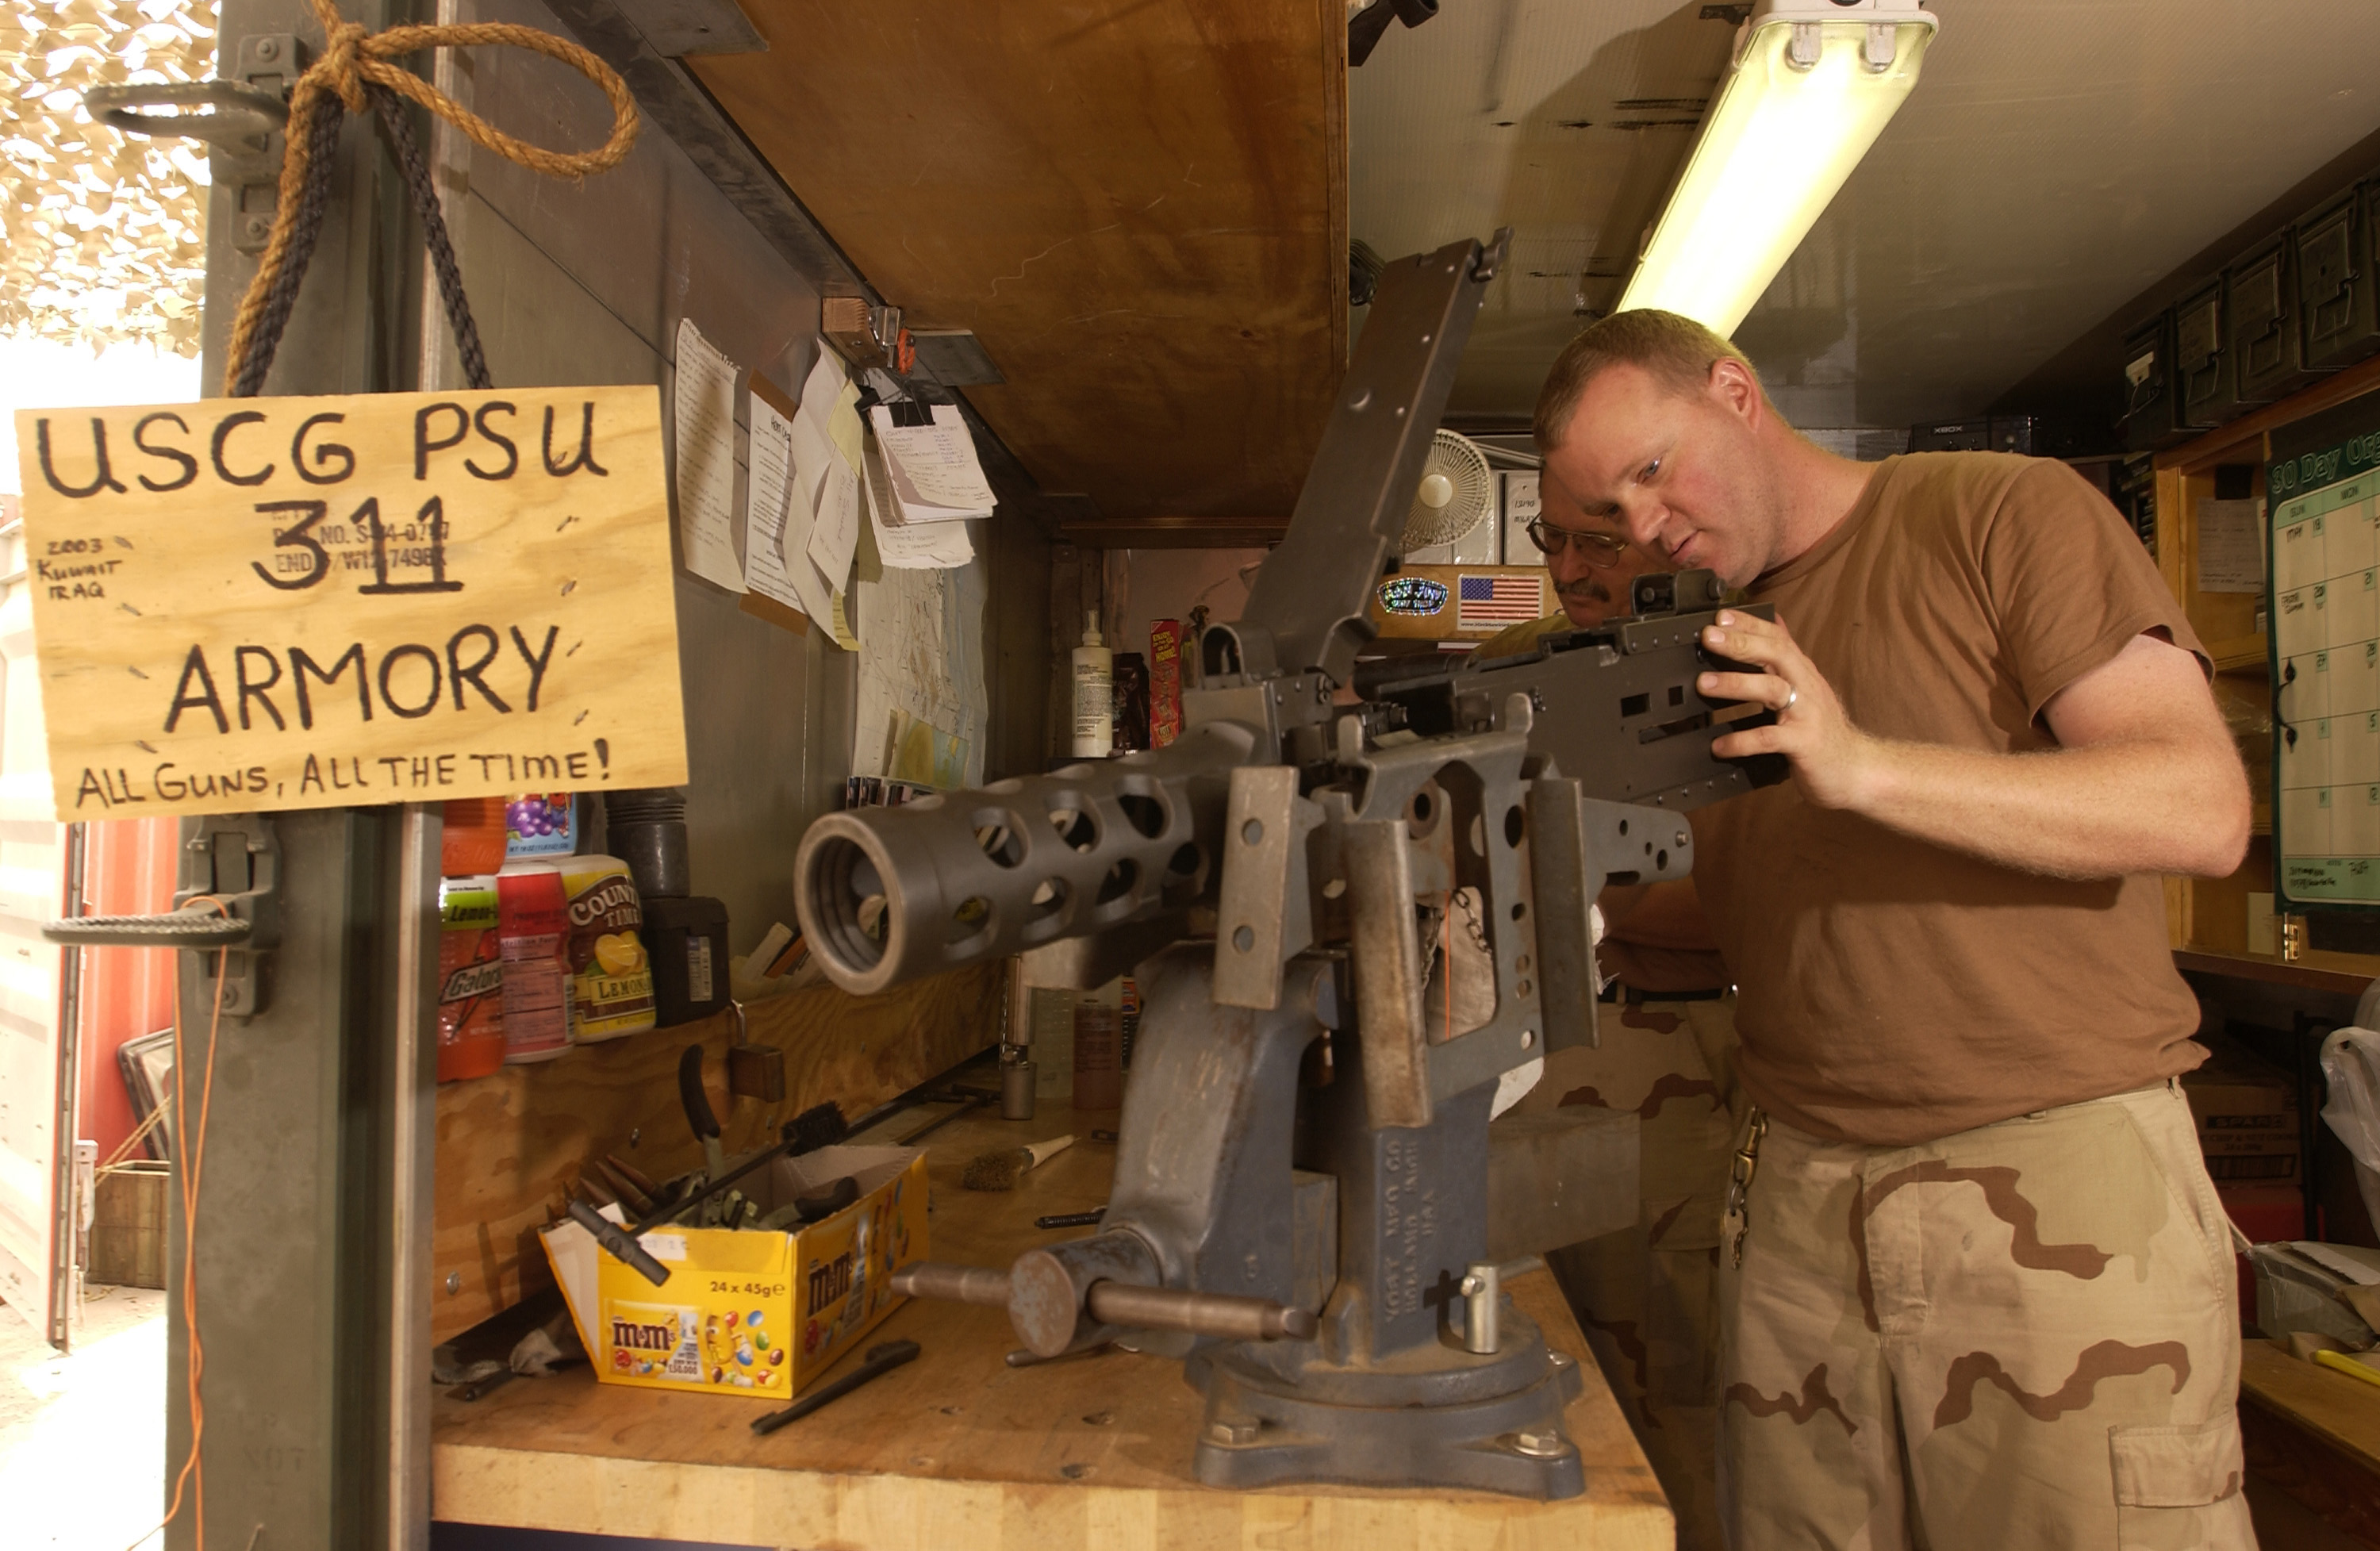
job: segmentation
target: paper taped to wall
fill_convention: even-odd
[[[793,523],[795,502],[794,424],[778,405],[774,387],[755,375],[749,407],[749,460],[747,511],[747,580],[751,590],[815,619],[823,619],[832,593],[799,546],[789,549],[786,540]]]
[[[879,406],[870,411],[871,425],[886,454],[891,486],[903,526],[989,517],[995,500],[979,465],[970,433],[957,407],[943,405],[921,406],[931,413],[930,424],[902,425],[892,406]]]
[[[895,569],[945,569],[967,564],[975,555],[964,522],[938,522],[911,526],[900,521],[880,445],[871,437],[863,452],[867,468],[866,503],[875,546],[884,566]]]
[[[679,320],[674,363],[674,427],[680,536],[686,566],[694,575],[735,593],[746,591],[745,571],[735,550],[735,365],[704,337],[691,319]]]

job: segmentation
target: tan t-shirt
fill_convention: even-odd
[[[2146,1086],[2198,1065],[2197,1008],[2170,958],[2159,878],[2074,882],[2027,874],[1896,833],[1862,817],[1811,807],[1791,782],[1696,811],[1696,879],[1714,933],[1741,989],[1742,1076],[1755,1101],[1794,1126],[1828,1139],[1909,1145],[2022,1113]],[[1770,602],[1864,730],[1887,737],[2006,754],[2057,746],[2040,714],[2047,700],[2149,630],[2205,656],[2140,541],[2076,473],[2058,463],[1997,454],[1916,454],[1882,463],[1852,512],[1811,551],[1753,583],[1752,600]]]

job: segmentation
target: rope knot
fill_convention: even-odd
[[[258,393],[310,250],[327,191],[327,160],[336,144],[338,108],[358,115],[379,109],[394,136],[404,129],[399,96],[445,120],[480,146],[543,176],[575,180],[619,164],[633,146],[639,122],[633,96],[619,75],[584,47],[551,33],[516,23],[402,24],[377,34],[340,16],[335,0],[310,0],[325,38],[325,49],[299,78],[291,93],[289,127],[273,227],[233,326],[225,385],[230,397]],[[428,49],[481,45],[511,45],[546,55],[582,73],[603,91],[613,112],[613,130],[603,145],[590,151],[559,152],[525,142],[497,128],[394,60]],[[275,309],[270,341],[255,348],[267,312]],[[303,198],[319,160],[323,164],[314,199]],[[424,224],[443,237],[433,198]]]
[[[328,22],[325,50],[309,73],[318,74],[322,86],[334,92],[349,113],[361,115],[369,109],[363,70],[369,30],[361,24],[334,18]]]

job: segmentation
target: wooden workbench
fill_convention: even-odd
[[[2240,1408],[2248,1466],[2347,1535],[2366,1545],[2380,1545],[2380,1390],[2345,1374],[2294,1358],[2264,1339],[2251,1338],[2242,1344]]]
[[[1539,1268],[1505,1284],[1555,1348],[1578,1358],[1586,1386],[1565,1417],[1586,1470],[1586,1494],[1565,1503],[1537,1503],[1476,1493],[1306,1486],[1231,1493],[1196,1484],[1190,1468],[1203,1403],[1172,1361],[1119,1351],[1014,1370],[1003,1360],[1016,1343],[1003,1311],[917,1301],[894,1311],[862,1345],[904,1336],[920,1341],[924,1355],[811,1417],[763,1438],[748,1430],[768,1402],[598,1385],[583,1366],[545,1380],[514,1382],[470,1404],[442,1391],[433,1407],[432,1514],[444,1521],[818,1551],[1132,1551],[1159,1547],[1461,1551],[1671,1547],[1673,1517],[1551,1276]],[[985,1111],[957,1120],[926,1138],[933,1186],[932,1257],[1003,1266],[1024,1246],[1062,1236],[1034,1230],[1033,1217],[1103,1206],[1114,1154],[1087,1133],[1116,1124],[1113,1112],[1077,1114],[1045,1102],[1035,1121],[1005,1123]],[[966,1162],[983,1149],[1073,1131],[1083,1138],[1006,1194],[965,1192],[958,1182]],[[885,1142],[934,1111],[911,1111],[863,1138]]]

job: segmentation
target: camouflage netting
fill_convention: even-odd
[[[207,165],[204,145],[188,139],[128,136],[94,122],[81,107],[80,93],[96,85],[197,81],[211,77],[218,6],[208,0],[0,0],[0,335],[92,345],[140,339],[186,357],[199,354]]]

